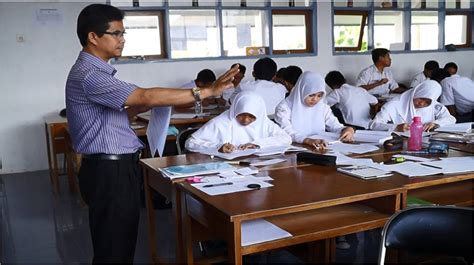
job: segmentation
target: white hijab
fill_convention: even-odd
[[[243,91],[236,96],[229,110],[225,111],[217,117],[213,119],[193,134],[193,137],[206,141],[218,143],[219,144],[230,143],[236,146],[243,144],[250,143],[261,138],[265,138],[269,136],[269,124],[271,121],[267,118],[265,106],[265,103],[261,97],[254,92],[248,91]],[[243,113],[249,113],[256,117],[256,120],[250,124],[246,126],[241,125],[236,119],[237,116]]]
[[[438,82],[431,80],[427,80],[416,86],[416,87],[405,92],[401,95],[399,100],[399,104],[397,108],[397,112],[402,120],[397,123],[411,123],[414,116],[421,116],[423,123],[428,122],[434,120],[435,114],[433,106],[434,106],[442,92],[442,88]],[[412,101],[417,98],[424,98],[431,99],[430,105],[423,108],[416,109]]]
[[[299,134],[310,135],[325,131],[325,105],[324,101],[325,91],[325,83],[323,78],[319,74],[310,71],[306,71],[299,78],[295,86],[291,91],[289,96],[285,99],[291,111],[291,122],[293,127]],[[308,95],[323,92],[323,96],[317,104],[311,107],[307,106],[304,102],[304,100]]]

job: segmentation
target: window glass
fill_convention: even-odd
[[[445,20],[445,44],[463,45],[467,44],[468,19],[468,16],[459,14],[460,15],[446,15]]]
[[[222,0],[222,6],[229,6],[254,7],[261,7],[265,6],[265,1],[261,0]]]
[[[151,56],[149,55],[163,56],[162,51],[162,42],[163,42],[159,15],[140,15],[126,14],[123,22],[126,32],[125,36],[126,42],[122,55],[123,57],[136,56]]]
[[[309,0],[272,0],[271,3],[272,6],[289,7],[307,7],[311,5],[313,1]]]
[[[387,0],[375,0],[374,3],[374,7],[379,8],[401,8],[405,7],[405,2],[402,0],[395,1]]]
[[[245,56],[247,47],[261,47],[268,46],[268,22],[264,11],[260,10],[222,10],[224,50],[226,56]]]
[[[184,6],[188,7],[195,6],[193,7],[204,6],[214,6],[216,5],[216,1],[214,0],[168,0],[168,5],[171,6]]]
[[[367,0],[334,0],[334,6],[339,7],[367,7],[368,5],[368,4]]]
[[[171,44],[171,58],[178,58],[212,57],[220,56],[219,33],[216,22],[216,10],[169,10],[169,17]]]
[[[457,1],[455,0],[446,0],[446,8],[451,9],[459,8],[456,4]],[[461,0],[459,4],[460,4],[460,8],[469,8],[470,6],[470,1],[468,0]]]
[[[438,8],[438,0],[411,0],[411,7],[414,8]]]
[[[438,49],[438,36],[439,32],[438,27],[438,11],[412,11],[411,16],[411,50],[425,50]]]
[[[362,25],[366,25],[367,16],[363,14],[345,15],[347,14],[338,14],[334,16],[334,45],[337,51],[338,50],[367,51],[367,34],[364,32],[367,32],[367,27],[365,26],[361,29]],[[362,33],[362,38],[360,37]]]
[[[308,40],[311,40],[311,36],[306,35],[308,34],[306,18],[306,14],[272,14],[273,30],[273,50],[309,50],[312,48],[308,46]]]
[[[392,50],[402,50],[405,48],[404,39],[403,12],[399,11],[375,11],[374,22],[374,44],[375,48],[384,48]]]

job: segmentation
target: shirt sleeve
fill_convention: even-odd
[[[398,83],[395,80],[392,73],[390,72],[388,79],[389,79],[389,89],[392,90],[393,90],[399,87]]]
[[[367,101],[370,105],[373,105],[378,103],[378,99],[377,98],[366,91],[363,92],[365,92],[364,94]]]
[[[453,90],[453,89],[452,85],[448,82],[444,82],[448,80],[443,80],[442,82],[441,80],[442,92],[442,93],[440,97],[440,103],[446,106],[455,105]]]
[[[275,120],[279,125],[285,132],[287,134],[291,137],[292,141],[299,143],[303,143],[303,142],[306,137],[306,135],[298,134],[294,128],[293,127],[291,121],[291,111],[287,105],[282,101],[276,108],[275,111]]]
[[[85,77],[83,85],[84,91],[88,99],[93,102],[116,110],[122,110],[127,99],[130,95],[137,87],[136,85],[122,81],[118,79],[107,73],[100,71],[93,71]]]
[[[370,74],[369,74],[367,69],[364,69],[364,70],[360,72],[357,78],[356,85],[357,86],[368,85],[370,81]]]
[[[267,128],[269,136],[265,138],[254,141],[253,144],[259,145],[262,148],[273,146],[286,146],[291,144],[292,142],[292,138],[282,129],[276,124],[274,122],[270,121]]]
[[[439,126],[443,126],[452,125],[456,123],[456,118],[450,114],[447,108],[441,104],[437,102],[434,107],[435,111],[435,120],[432,122],[438,124]]]
[[[330,109],[328,105],[325,109],[325,125],[326,131],[333,132],[341,132],[344,127],[338,120],[332,112],[331,107]]]
[[[326,101],[329,106],[332,106],[340,102],[340,96],[338,92],[337,94],[337,90],[333,90],[331,93],[330,92],[326,98]]]
[[[389,122],[393,122],[391,117],[390,115],[390,111],[393,110],[390,106],[384,105],[374,118],[369,124],[369,129],[373,130],[386,131],[392,131],[396,128],[396,124],[390,123],[389,125]]]

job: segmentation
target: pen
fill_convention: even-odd
[[[419,151],[403,151],[400,153],[405,154],[429,154],[429,151],[425,150],[421,150]]]
[[[203,188],[214,187],[219,186],[230,185],[234,184],[231,182],[228,182],[224,183],[210,184],[202,186]]]

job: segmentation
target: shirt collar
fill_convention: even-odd
[[[385,69],[385,68],[381,71],[380,72],[374,63],[372,66],[375,72],[377,72],[381,74],[383,74]]]
[[[85,61],[89,63],[103,71],[111,75],[114,75],[117,71],[114,67],[109,64],[101,59],[87,52],[83,51],[81,51],[78,60],[80,60]]]

